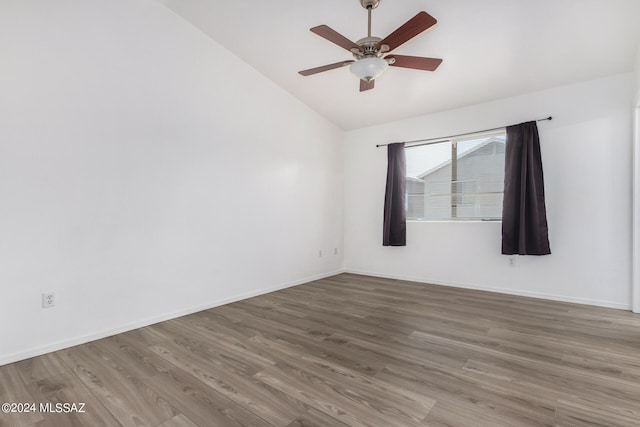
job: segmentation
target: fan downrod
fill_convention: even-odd
[[[360,2],[363,8],[368,9],[373,9],[377,8],[380,3],[381,0],[360,0]]]

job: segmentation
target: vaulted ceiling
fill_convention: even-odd
[[[352,129],[511,96],[579,81],[632,71],[640,35],[640,0],[382,0],[380,6],[373,11],[373,34],[383,38],[423,9],[439,20],[436,25],[396,50],[397,54],[443,58],[443,63],[434,73],[391,67],[377,80],[375,90],[360,93],[357,79],[346,67],[307,77],[298,75],[299,70],[351,59],[350,53],[310,32],[310,28],[324,23],[355,42],[367,34],[367,13],[358,0],[323,0],[314,2],[297,0],[157,0],[191,23],[280,86],[343,129]]]

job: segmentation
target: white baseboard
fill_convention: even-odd
[[[133,322],[106,330],[60,341],[46,345],[33,348],[28,350],[0,356],[0,366],[71,347],[136,329],[191,314],[223,305],[246,299],[314,281],[339,274],[345,271],[341,269],[330,272],[308,277],[271,287],[248,292],[225,298],[174,312],[153,317]]]
[[[409,281],[421,283],[460,288],[477,290],[542,299],[603,307],[624,310],[631,310],[631,305],[605,301],[573,297],[522,290],[518,290],[465,284],[449,283],[445,283],[407,276],[391,275],[383,273],[362,271],[350,269],[345,269],[345,273],[357,274],[367,276]]]

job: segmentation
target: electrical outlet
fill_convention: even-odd
[[[322,250],[319,250],[318,252],[318,256],[321,257],[322,257],[323,253],[322,255]]]
[[[53,293],[43,293],[42,296],[42,307],[45,308],[49,308],[55,306],[55,294]]]
[[[509,257],[509,266],[515,266],[516,262],[516,261],[515,257],[511,256],[513,257]]]

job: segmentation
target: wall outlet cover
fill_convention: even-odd
[[[45,308],[49,308],[55,306],[55,294],[53,293],[43,293],[42,296],[42,307]]]

